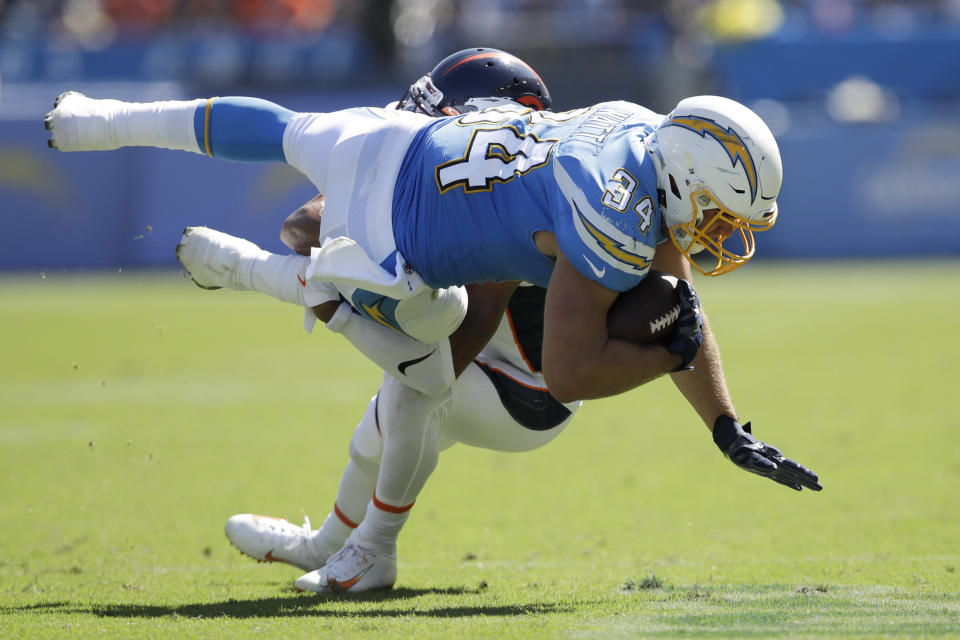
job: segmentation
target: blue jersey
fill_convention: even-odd
[[[534,234],[542,229],[554,233],[565,256],[585,277],[620,292],[636,285],[648,272],[656,245],[665,239],[655,171],[643,141],[663,117],[629,102],[606,102],[584,109],[560,113],[536,112],[515,107],[495,108],[431,122],[416,135],[400,168],[393,199],[393,228],[399,251],[431,287],[487,281],[522,280],[546,287],[554,264],[535,247]]]

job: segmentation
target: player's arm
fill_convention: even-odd
[[[719,349],[705,313],[703,314],[702,337],[701,345],[696,357],[692,362],[693,370],[677,372],[671,374],[674,383],[707,426],[711,429],[718,416],[725,415],[736,418],[737,414],[728,390],[721,362]],[[689,262],[676,248],[671,242],[664,242],[657,246],[654,256],[652,268],[666,272],[678,278],[693,281]]]
[[[798,491],[805,487],[817,491],[822,489],[817,474],[781,454],[779,450],[752,437],[750,424],[741,425],[727,387],[716,340],[704,314],[702,330],[702,344],[692,363],[693,370],[673,373],[672,377],[675,384],[711,431],[715,443],[724,455],[742,469],[768,478]],[[692,278],[689,261],[668,241],[658,246],[653,261],[654,268],[688,280]]]
[[[450,337],[450,342],[455,374],[457,378],[475,358],[492,338],[498,327],[508,303],[519,283],[517,280],[507,282],[490,282],[467,285],[468,303],[467,313],[462,323]]]
[[[640,345],[609,337],[607,330],[607,313],[618,293],[583,276],[567,259],[553,241],[549,252],[556,256],[556,262],[547,290],[544,319],[543,374],[551,393],[562,402],[616,395],[649,381],[678,366],[683,358],[669,352],[661,345]]]
[[[172,101],[137,103],[106,99],[93,99],[75,92],[67,92],[57,98],[54,109],[45,116],[45,127],[52,133],[48,145],[63,151],[109,150],[129,146],[145,146],[189,151],[225,159],[241,161],[285,161],[283,138],[286,125],[296,113],[271,102],[257,98],[241,97],[212,98],[188,101]]]

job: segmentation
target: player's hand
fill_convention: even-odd
[[[747,471],[770,479],[798,491],[805,487],[810,490],[819,491],[823,488],[819,482],[817,474],[799,464],[795,461],[784,457],[779,450],[755,439],[752,435],[749,422],[742,426],[735,420],[727,416],[720,416],[715,423],[713,431],[713,438],[718,447],[734,464]]]
[[[702,329],[703,319],[698,295],[692,286],[687,280],[679,279],[676,290],[680,305],[680,312],[672,334],[664,343],[664,347],[672,354],[679,355],[684,359],[673,371],[693,370],[689,363],[695,358],[702,343]]]

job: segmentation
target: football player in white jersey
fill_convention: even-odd
[[[709,95],[684,100],[665,118],[631,103],[605,103],[563,114],[499,107],[438,120],[376,109],[357,109],[327,114],[298,114],[259,99],[231,98],[139,105],[70,94],[61,98],[46,120],[53,146],[66,151],[108,149],[136,145],[181,149],[236,160],[284,160],[309,177],[332,205],[321,221],[322,248],[313,252],[305,279],[312,283],[336,282],[334,293],[320,287],[314,304],[302,294],[292,300],[313,306],[321,319],[336,323],[338,292],[371,317],[429,343],[449,335],[464,317],[462,284],[524,280],[546,287],[542,371],[553,395],[562,403],[617,394],[668,372],[711,431],[716,445],[738,466],[798,490],[821,488],[816,475],[750,435],[749,425],[741,426],[725,385],[718,351],[705,322],[701,347],[699,306],[690,288],[675,338],[665,345],[642,346],[610,338],[606,328],[606,313],[619,292],[633,287],[653,267],[688,280],[693,268],[715,276],[740,266],[754,254],[754,234],[773,225],[782,174],[778,146],[764,123],[744,105]],[[351,539],[368,544],[348,545],[325,566],[302,577],[296,586],[316,591],[359,586],[370,568],[391,554],[406,512],[436,461],[437,443],[426,437],[423,426],[439,400],[385,376],[379,399],[381,406],[402,407],[410,423],[387,428],[379,479],[393,479],[394,494],[378,493]],[[397,468],[385,455],[392,448],[400,453],[391,460],[425,459],[427,474]],[[713,268],[700,268],[690,256],[704,249],[716,258]],[[269,268],[263,290],[287,300],[286,283],[271,289]]]

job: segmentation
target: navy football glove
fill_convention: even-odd
[[[749,422],[742,426],[730,416],[720,416],[714,423],[713,438],[719,449],[737,466],[749,472],[757,474],[799,491],[804,487],[816,491],[822,490],[817,474],[790,459],[784,457],[779,450],[755,439],[752,435]]]
[[[678,279],[676,291],[680,304],[680,312],[672,334],[664,343],[664,347],[673,354],[682,356],[683,360],[673,371],[693,370],[690,363],[696,356],[702,342],[702,326],[703,322],[699,299],[696,292],[688,281],[683,279]]]

